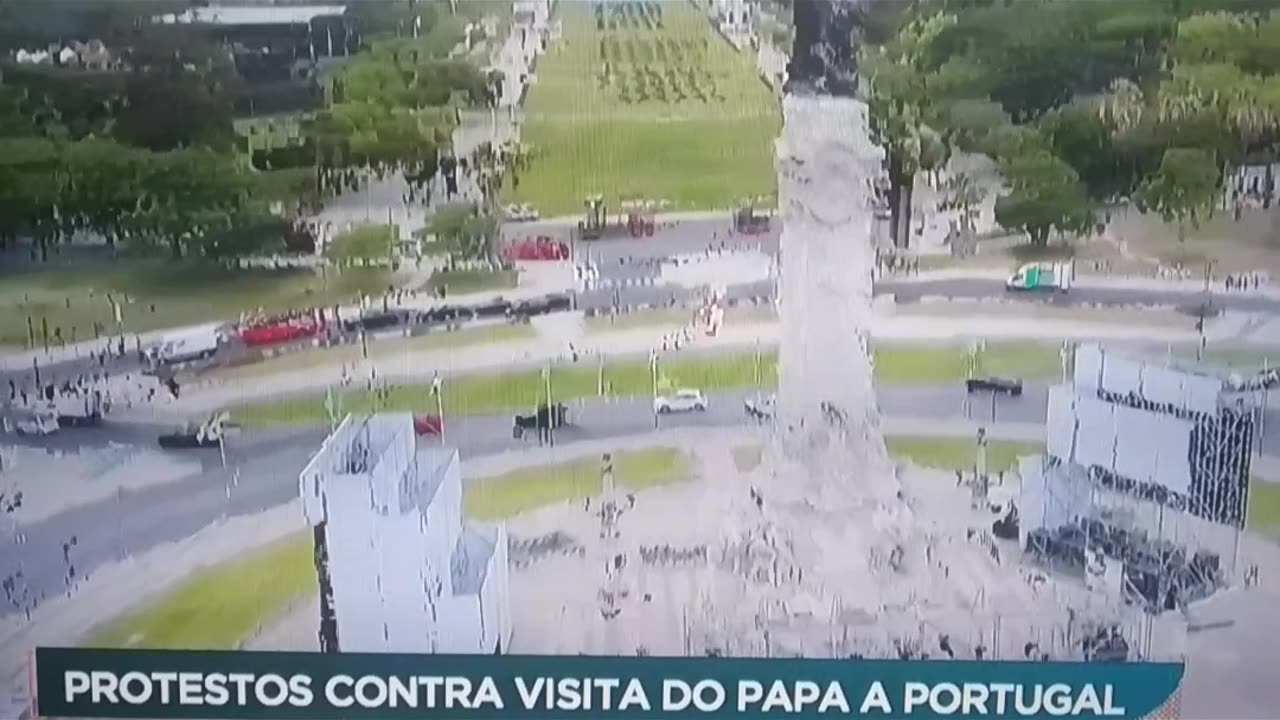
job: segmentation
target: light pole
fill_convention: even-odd
[[[554,448],[554,434],[553,430],[555,423],[557,413],[553,402],[551,378],[551,364],[549,361],[544,368],[543,375],[546,398],[546,433],[547,443]]]
[[[659,414],[657,406],[658,392],[658,357],[656,349],[651,349],[650,354],[650,363],[652,396],[651,401],[655,431],[660,429],[660,425]]]
[[[443,404],[442,381],[437,374],[433,379],[431,391],[434,396],[436,403],[437,415],[439,422],[439,435],[441,444],[445,444],[445,421],[443,409]]]

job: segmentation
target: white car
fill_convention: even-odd
[[[52,413],[38,412],[18,419],[13,425],[15,430],[19,435],[32,436],[40,436],[53,434],[60,430],[56,415]]]
[[[708,404],[706,399],[699,389],[680,389],[673,395],[657,397],[654,402],[655,413],[664,414],[675,412],[698,412],[705,411]]]
[[[505,213],[509,221],[514,222],[532,222],[540,219],[540,213],[529,204],[521,205],[510,205],[505,208]]]

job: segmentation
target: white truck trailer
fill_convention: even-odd
[[[223,336],[221,325],[213,324],[188,329],[165,336],[152,350],[152,356],[155,361],[162,364],[178,364],[211,358],[216,354]]]
[[[1021,266],[1006,282],[1006,290],[1018,292],[1028,291],[1053,292],[1068,292],[1073,284],[1075,271],[1073,262],[1057,262],[1053,263],[1032,263]]]

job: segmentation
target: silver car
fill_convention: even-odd
[[[661,414],[666,414],[676,412],[698,412],[705,411],[708,404],[706,398],[700,390],[692,389],[682,389],[671,395],[656,397],[654,403],[654,412]]]

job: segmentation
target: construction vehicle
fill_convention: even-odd
[[[772,224],[772,217],[757,210],[756,203],[746,199],[740,205],[734,216],[734,229],[735,233],[750,235],[763,234],[769,232]]]
[[[634,238],[650,237],[654,234],[656,227],[653,203],[643,200],[623,202],[622,206],[627,215],[627,229],[628,235]]]
[[[1032,263],[1024,265],[1006,281],[1006,288],[1011,291],[1068,292],[1074,280],[1074,264],[1070,262],[1057,262],[1055,263]]]
[[[597,194],[586,198],[584,202],[586,209],[586,218],[578,224],[578,239],[589,241],[597,240],[603,237],[607,223],[607,209],[602,195]]]

